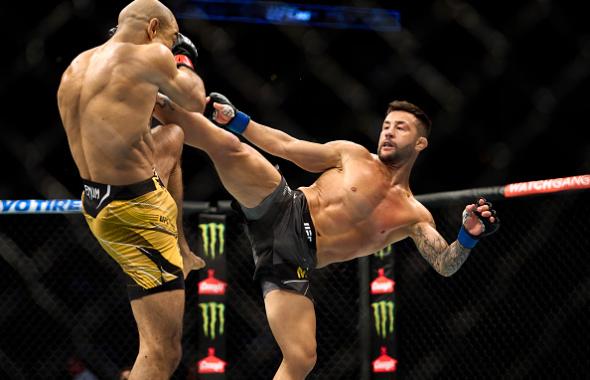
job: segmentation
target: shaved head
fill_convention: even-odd
[[[162,3],[156,0],[135,0],[129,4],[119,13],[118,24],[121,25],[139,22],[143,23],[148,22],[153,19],[158,19],[162,28],[172,28],[177,29],[178,27],[173,13]]]

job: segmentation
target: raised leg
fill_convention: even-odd
[[[183,188],[181,164],[181,157],[184,141],[184,135],[183,130],[178,126],[173,124],[159,125],[151,131],[154,139],[156,148],[155,155],[155,162],[158,173],[177,205],[178,213],[177,221],[178,239],[180,250],[183,260],[183,272],[185,279],[190,271],[200,269],[205,266],[205,262],[191,251],[184,234],[182,206],[183,202]]]
[[[171,103],[166,98],[160,97],[155,109],[155,115],[161,120],[167,123],[174,123],[180,126],[184,131],[185,143],[205,151],[213,161],[219,176],[224,186],[237,201],[248,208],[256,207],[265,198],[276,189],[280,182],[281,176],[274,166],[256,150],[248,145],[243,143],[233,134],[215,125],[202,115],[198,113],[191,113]]]

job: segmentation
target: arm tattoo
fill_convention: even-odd
[[[464,247],[456,240],[449,246],[443,237],[437,234],[428,233],[422,228],[418,228],[416,236],[415,242],[421,254],[437,272],[444,276],[449,276],[455,273],[466,260],[471,250]]]

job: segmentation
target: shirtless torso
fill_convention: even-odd
[[[196,81],[201,81],[196,75],[177,69],[170,48],[161,43],[145,44],[123,41],[116,35],[103,45],[84,52],[75,58],[63,75],[58,94],[58,104],[72,155],[82,178],[96,182],[114,185],[124,185],[144,180],[153,174],[154,162],[154,144],[150,131],[149,124],[158,90],[166,93],[193,110],[199,108],[199,99],[204,97],[196,92]],[[174,38],[174,33],[170,38],[170,46]]]
[[[184,107],[193,111],[201,111],[205,98],[201,79],[188,68],[178,68],[171,48],[181,39],[175,18],[169,9],[156,0],[135,0],[120,12],[116,34],[105,43],[78,55],[64,72],[58,91],[58,106],[72,155],[83,183],[82,211],[91,231],[107,254],[117,262],[128,277],[127,289],[140,340],[138,356],[130,375],[131,379],[169,379],[179,362],[184,304],[184,273],[205,263],[197,264],[183,236],[181,227],[177,229],[177,219],[182,220],[177,201],[164,186],[164,177],[154,177],[154,170],[177,167],[177,149],[163,139],[171,134],[172,126],[159,126],[154,134],[150,129],[150,120],[158,91],[165,93]],[[161,137],[156,145],[153,135]],[[175,181],[174,188],[181,188]]]
[[[376,156],[360,145],[346,141],[334,141],[322,144],[297,139],[281,131],[255,122],[243,113],[237,117],[238,112],[225,96],[211,93],[210,103],[215,111],[205,112],[206,116],[183,111],[162,96],[158,101],[157,109],[159,116],[184,128],[185,142],[208,153],[226,190],[237,200],[246,219],[255,258],[255,277],[259,280],[270,327],[284,355],[274,378],[304,379],[316,363],[316,314],[310,296],[312,263],[319,267],[368,255],[394,242],[408,237],[412,238],[423,257],[442,275],[448,276],[456,272],[465,260],[474,244],[468,239],[449,243],[437,232],[430,212],[413,197],[409,184],[410,172],[419,153],[426,148],[428,131],[416,107],[406,102],[391,103],[382,127]],[[234,132],[240,134],[263,151],[290,161],[310,172],[322,174],[313,185],[299,188],[305,195],[306,204],[301,202],[302,196],[292,191],[275,167],[260,153],[230,133],[214,125],[205,116]],[[461,227],[474,236],[483,232],[479,219],[473,214],[476,210],[493,222],[493,211],[480,200],[464,209],[469,214]]]
[[[337,141],[321,144],[296,139],[285,133],[250,120],[242,135],[259,148],[271,154],[288,160],[308,171],[322,174],[313,185],[299,188],[305,194],[316,231],[317,267],[368,255],[407,237],[412,238],[423,257],[441,274],[450,275],[458,270],[467,257],[470,250],[455,241],[450,244],[438,233],[431,213],[413,197],[409,184],[410,173],[418,154],[429,145],[417,119],[410,111],[393,110],[385,116],[379,139],[378,154],[372,154],[363,146],[347,141]],[[159,98],[157,110],[162,117],[184,127],[187,144],[203,149],[213,158],[225,188],[246,208],[255,207],[279,186],[280,176],[268,161],[252,149],[240,143],[236,137],[209,125],[204,116],[176,109],[168,99]],[[464,222],[469,234],[478,235],[483,229],[475,216]],[[226,125],[231,118],[219,111],[216,115],[218,124]],[[476,209],[486,218],[494,219],[487,205]],[[465,209],[470,213],[477,208],[473,203]],[[215,102],[216,109],[222,112],[224,105]],[[239,159],[240,165],[234,164]]]
[[[419,221],[431,221],[432,217],[425,207],[415,200],[409,188],[392,184],[392,175],[386,166],[374,155],[361,146],[351,144],[344,154],[341,168],[333,168],[323,173],[311,187],[300,188],[306,195],[316,230],[318,251],[318,268],[337,262],[341,262],[368,255],[392,243],[403,239],[409,236],[409,227]]]

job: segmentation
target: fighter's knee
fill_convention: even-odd
[[[163,151],[170,153],[176,153],[180,154],[184,143],[184,130],[179,126],[175,124],[167,124],[156,127],[153,132],[154,138],[156,145],[160,145]]]
[[[176,139],[177,141],[182,142],[184,141],[184,131],[179,125],[175,124],[168,124],[169,130],[169,132],[172,138]]]
[[[317,352],[318,351],[314,350],[309,352],[305,352],[302,359],[303,359],[303,364],[308,372],[312,372],[311,371],[315,366],[317,362]]]
[[[172,370],[176,369],[180,362],[182,357],[182,349],[181,344],[182,343],[178,342],[171,347],[171,351],[168,355],[168,356],[167,360]]]
[[[159,363],[163,368],[167,368],[173,371],[177,367],[180,362],[182,355],[182,349],[180,341],[169,341],[171,342],[155,344],[148,348],[144,353],[152,362]]]
[[[210,155],[216,160],[233,159],[237,158],[239,155],[244,154],[244,148],[242,143],[237,136],[230,133],[224,133],[221,139],[219,139],[215,148],[210,151]]]
[[[289,351],[284,353],[284,358],[289,364],[289,365],[298,367],[307,373],[308,373],[313,369],[316,364],[317,360],[317,352],[315,339],[314,341],[306,342],[306,344],[290,347]]]
[[[167,134],[168,132],[167,140],[171,150],[176,152],[181,153],[184,143],[184,130],[179,126],[175,124],[169,124]]]

